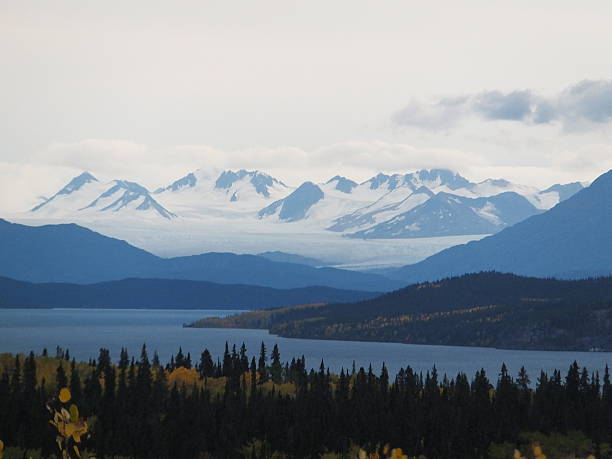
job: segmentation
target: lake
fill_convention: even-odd
[[[257,355],[263,340],[270,351],[278,343],[283,361],[304,355],[309,366],[318,368],[322,359],[333,370],[339,372],[342,367],[350,368],[354,360],[357,368],[371,364],[377,373],[384,361],[392,376],[402,367],[410,366],[415,370],[425,372],[435,365],[440,374],[456,375],[461,370],[470,376],[483,367],[494,382],[503,361],[515,376],[521,366],[525,366],[532,380],[536,380],[541,370],[549,372],[558,368],[564,373],[574,360],[590,369],[602,372],[606,364],[612,365],[612,353],[525,351],[467,347],[413,345],[408,344],[292,339],[277,337],[263,330],[182,328],[182,325],[204,317],[222,317],[237,311],[213,310],[124,310],[100,309],[0,309],[0,352],[41,352],[44,347],[54,356],[56,345],[68,350],[78,361],[97,357],[100,346],[110,349],[113,359],[117,361],[121,347],[126,347],[131,355],[139,355],[142,344],[146,343],[151,356],[156,349],[162,361],[166,361],[181,347],[185,353],[190,352],[194,361],[198,361],[203,348],[209,348],[215,359],[222,356],[226,341],[239,347],[244,341],[249,351],[249,355]]]

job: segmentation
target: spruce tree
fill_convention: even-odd
[[[277,345],[275,343],[271,356],[271,365],[270,372],[272,381],[276,384],[282,384],[282,366],[280,358],[280,352]]]
[[[71,364],[70,387],[72,398],[77,405],[80,404],[82,397],[82,392],[81,381],[78,369],[77,369],[75,360],[73,360]]]
[[[68,381],[63,365],[62,361],[60,360],[58,364],[58,366],[56,370],[56,390],[59,391],[60,389],[68,386]]]
[[[214,365],[211,354],[208,349],[204,349],[201,355],[200,361],[199,368],[200,375],[204,378],[213,377],[214,375]]]
[[[268,379],[268,373],[266,365],[267,361],[267,353],[265,343],[262,341],[260,349],[260,352],[258,364],[258,369],[259,379],[260,383],[265,383]]]

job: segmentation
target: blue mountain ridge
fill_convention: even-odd
[[[332,268],[318,268],[292,263],[277,262],[254,255],[239,255],[228,253],[214,253],[172,258],[161,258],[118,239],[110,238],[75,224],[48,225],[36,227],[17,224],[0,219],[0,276],[31,282],[50,282],[91,283],[133,278],[177,279],[214,282],[225,284],[243,284],[285,289],[312,286],[324,286],[341,289],[367,291],[388,291],[401,287],[404,283],[376,275]]]
[[[318,303],[363,301],[379,294],[375,292],[341,290],[328,287],[306,287],[290,289],[275,289],[267,287],[244,285],[230,285],[199,281],[156,279],[129,279],[91,284],[47,283],[32,283],[0,277],[0,308],[45,308],[62,307],[85,308],[156,308],[207,309],[212,308],[235,309],[254,309]]]

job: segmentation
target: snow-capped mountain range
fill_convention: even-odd
[[[55,194],[30,210],[29,214],[44,219],[74,221],[107,218],[120,220],[125,217],[154,221],[159,220],[178,225],[196,220],[214,219],[226,225],[242,225],[247,222],[264,230],[290,226],[294,231],[307,232],[327,231],[353,238],[374,239],[409,238],[463,235],[491,234],[550,208],[584,188],[582,183],[559,184],[544,190],[496,179],[473,183],[455,172],[443,169],[422,170],[404,174],[379,174],[361,183],[338,175],[323,183],[305,182],[295,189],[263,172],[242,170],[234,171],[228,170],[218,174],[199,169],[152,192],[137,183],[125,180],[100,181],[89,172],[83,172]]]

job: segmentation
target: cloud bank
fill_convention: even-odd
[[[542,95],[532,90],[517,90],[509,92],[496,91],[486,91],[472,95],[440,98],[425,103],[413,100],[392,116],[392,122],[398,127],[415,127],[433,130],[447,130],[466,118],[476,117],[486,121],[513,121],[532,126],[558,123],[565,132],[585,131],[602,127],[612,120],[612,80],[585,80],[568,87],[553,96]]]

